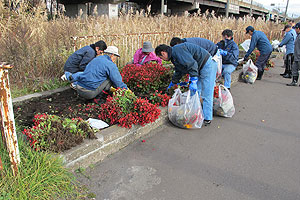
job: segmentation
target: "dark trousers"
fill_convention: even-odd
[[[78,95],[86,99],[92,99],[96,97],[102,93],[104,91],[109,91],[112,85],[111,81],[109,80],[105,80],[99,87],[94,90],[89,90],[85,88],[78,85],[77,86],[77,91]]]
[[[291,73],[292,67],[294,60],[294,56],[293,54],[289,54],[287,55],[286,56],[286,57],[284,61],[285,65],[285,73]]]
[[[264,71],[264,67],[265,67],[268,60],[272,52],[271,53],[262,55],[262,54],[259,56],[255,64],[257,66],[258,70],[258,71],[262,72]]]

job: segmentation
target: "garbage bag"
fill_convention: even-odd
[[[196,128],[201,128],[203,123],[204,118],[201,104],[199,98],[198,93],[197,91],[195,95],[191,96],[190,91],[190,90],[184,93],[181,92],[179,88],[178,87],[173,95],[168,104],[168,115],[169,119],[174,125],[179,127],[182,128],[189,128],[187,129]]]
[[[222,57],[219,51],[220,50],[218,50],[214,57],[212,58],[216,63],[217,61],[218,66],[217,70],[216,79],[217,81],[220,77],[221,79],[222,73]]]
[[[246,40],[242,43],[240,44],[244,50],[245,51],[247,52],[249,50],[251,41],[252,40],[248,39]]]
[[[285,53],[286,52],[286,48],[284,45],[283,47],[279,47],[280,41],[276,40],[273,40],[271,43],[272,46],[275,51],[281,52]]]
[[[248,83],[253,84],[255,81],[257,77],[258,72],[258,68],[256,67],[251,59],[249,59],[248,62],[243,65],[243,75],[242,77],[246,83]]]
[[[219,116],[226,117],[232,117],[235,113],[235,109],[232,96],[229,90],[223,85],[217,85],[219,86],[215,86],[214,96],[213,105],[214,114]]]

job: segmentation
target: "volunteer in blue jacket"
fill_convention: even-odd
[[[192,43],[197,45],[203,48],[209,52],[212,57],[217,53],[218,48],[216,44],[215,44],[211,41],[207,39],[203,38],[196,37],[190,38],[185,38],[181,39],[178,37],[173,37],[170,42],[170,46],[172,47],[178,44],[186,42]]]
[[[228,89],[230,90],[231,82],[231,74],[236,68],[238,64],[239,49],[237,44],[233,41],[233,34],[232,30],[228,29],[227,29],[222,32],[222,34],[223,40],[218,43],[217,44],[218,47],[221,55],[222,55],[222,74],[224,77],[224,86]]]
[[[104,51],[107,47],[106,43],[101,40],[93,44],[83,47],[80,49],[74,52],[67,60],[64,66],[64,74],[61,78],[64,80],[68,80],[72,82],[77,79],[77,77],[80,73],[84,71],[88,63],[92,60],[98,55],[102,55]],[[76,80],[73,84],[74,87],[76,84]]]
[[[246,29],[246,34],[248,34],[251,36],[251,40],[249,49],[246,54],[244,58],[244,60],[247,60],[250,55],[255,48],[256,46],[260,53],[260,55],[255,64],[256,65],[258,69],[258,73],[257,80],[261,80],[262,77],[264,72],[264,68],[272,52],[272,46],[269,41],[266,35],[261,31],[253,30],[255,29],[251,26],[248,26]]]
[[[285,71],[283,74],[279,74],[281,75],[285,78],[291,78],[291,70],[294,58],[294,43],[296,39],[297,36],[295,30],[291,28],[293,27],[290,25],[286,25],[283,30],[285,33],[284,37],[282,41],[279,45],[279,47],[286,45],[286,49],[285,64]]]
[[[175,67],[174,69],[175,71],[168,89],[177,84],[178,84],[183,75],[189,74],[190,78],[189,88],[193,96],[198,90],[198,95],[202,97],[203,101],[204,124],[208,126],[213,118],[213,95],[216,75],[217,69],[217,63],[213,61],[209,53],[204,49],[197,45],[190,43],[183,43],[171,47],[167,45],[163,44],[156,47],[155,52],[157,56],[166,61],[171,60]]]
[[[122,78],[118,69],[117,65],[115,63],[118,56],[119,58],[118,48],[114,46],[108,46],[105,51],[105,55],[97,57],[90,62],[86,67],[83,73],[79,74],[77,81],[78,81],[77,90],[78,95],[86,99],[92,99],[96,97],[101,95],[102,91],[109,91],[112,86],[116,88],[123,88],[127,89],[127,84],[123,83]]]

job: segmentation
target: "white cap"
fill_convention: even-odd
[[[103,51],[106,53],[110,53],[115,55],[119,57],[120,57],[119,53],[118,52],[118,48],[115,46],[108,46],[106,50]]]

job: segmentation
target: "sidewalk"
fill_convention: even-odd
[[[78,174],[80,182],[88,187],[90,191],[96,194],[96,199],[128,199],[149,200],[156,199],[189,200],[193,199],[216,200],[241,200],[245,199],[282,200],[291,200],[300,199],[300,144],[300,127],[299,122],[300,114],[300,87],[288,87],[284,85],[292,80],[280,77],[279,73],[282,73],[282,59],[279,59],[274,69],[267,71],[261,81],[257,81],[252,85],[239,82],[231,89],[236,107],[236,113],[232,119],[215,117],[211,125],[197,130],[187,130],[177,128],[170,124],[164,125],[152,133],[144,142],[140,140],[131,144],[126,148],[108,158],[101,163],[95,165],[84,172],[85,176]]]

